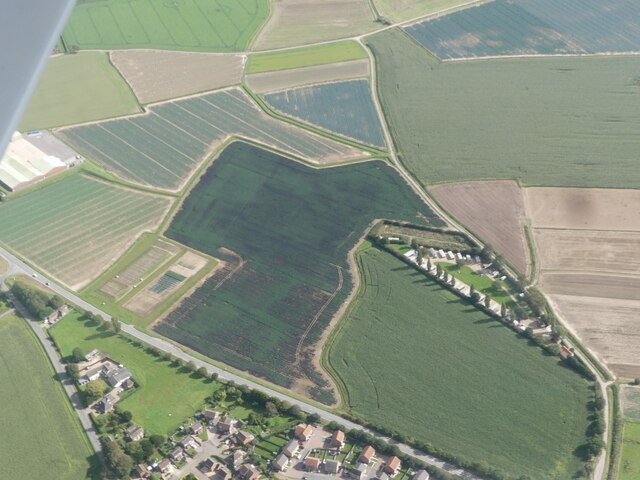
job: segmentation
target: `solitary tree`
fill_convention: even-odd
[[[121,324],[120,320],[115,317],[112,317],[111,324],[112,328],[115,333],[119,333],[121,330]]]
[[[212,372],[210,375],[210,380],[215,381],[219,380],[218,379],[218,374],[216,372]]]
[[[422,247],[418,246],[417,251],[417,262],[420,267],[422,264],[423,257],[423,253],[421,248]]]
[[[464,260],[459,258],[456,261],[456,265],[459,270],[463,265],[464,267]]]
[[[72,354],[72,360],[77,363],[81,362],[85,359],[85,355],[82,350],[78,347],[77,347],[73,349]]]
[[[200,377],[202,378],[206,378],[208,373],[206,368],[204,366],[199,368],[198,368],[197,372]]]
[[[320,420],[320,416],[317,414],[316,413],[308,415],[306,419],[307,423],[311,424],[315,424],[319,422]]]
[[[445,270],[443,274],[443,280],[446,282],[450,281],[449,280],[449,273]]]
[[[473,285],[471,286],[470,287],[469,296],[472,297],[476,294],[476,291]]]
[[[194,362],[193,361],[189,361],[186,366],[186,367],[189,371],[194,372],[196,370],[196,366]]]
[[[441,266],[438,262],[438,264],[436,264],[436,275],[438,278],[442,275],[442,271],[443,271]]]

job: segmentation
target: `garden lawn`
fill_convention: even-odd
[[[621,463],[617,480],[637,480],[640,476],[640,423],[626,422],[624,428],[624,434],[622,456]]]
[[[532,478],[569,479],[582,465],[572,452],[586,441],[587,404],[592,397],[591,384],[573,371],[561,365],[559,358],[548,356],[508,329],[391,255],[372,247],[358,256],[364,285],[348,316],[343,319],[327,353],[328,362],[349,393],[345,401],[352,413],[377,425],[386,426],[471,462],[485,462],[506,472],[511,476],[528,475]]]
[[[402,31],[389,30],[366,39],[377,60],[378,87],[386,117],[403,163],[423,184],[482,179],[518,179],[526,185],[570,186],[637,188],[640,184],[640,169],[636,168],[640,141],[640,90],[636,82],[640,75],[640,56],[560,57],[441,63]]]
[[[51,58],[30,101],[29,105],[19,126],[19,131],[50,128],[98,120],[135,113],[141,110],[136,98],[131,90],[115,68],[111,65],[107,53],[88,52],[80,54],[60,56]]]
[[[459,267],[455,264],[449,264],[443,263],[443,268],[457,279],[466,284],[474,287],[477,291],[487,295],[493,300],[501,304],[506,303],[515,303],[506,291],[506,282],[498,280],[503,289],[493,289],[493,279],[485,275],[477,275],[470,267],[466,266]]]
[[[165,1],[147,0],[79,0],[62,35],[67,48],[96,49],[142,48],[149,49],[223,52],[244,51],[266,19],[269,9],[269,2],[262,0],[209,0],[205,2],[193,0]]]
[[[9,479],[77,480],[90,477],[99,470],[99,461],[95,457],[77,417],[60,385],[55,378],[54,372],[42,348],[24,320],[8,313],[0,318],[0,416],[1,433],[0,438],[0,478]]]
[[[131,395],[118,403],[119,407],[132,413],[134,422],[144,427],[149,434],[161,434],[166,435],[173,432],[187,418],[203,407],[205,398],[210,395],[218,388],[218,384],[194,378],[183,370],[172,367],[170,363],[154,356],[141,347],[137,347],[127,340],[101,328],[96,328],[93,323],[82,319],[77,312],[66,317],[52,328],[51,332],[61,349],[64,356],[70,355],[75,347],[80,347],[85,353],[95,348],[108,353],[114,360],[123,364],[132,372],[134,380],[139,386]]]
[[[288,50],[265,53],[250,54],[244,73],[249,74],[305,67],[367,58],[367,53],[357,42],[350,40],[346,41]]]

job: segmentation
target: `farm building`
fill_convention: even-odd
[[[0,160],[0,185],[11,191],[15,191],[74,166],[83,162],[84,158],[71,148],[48,132],[44,131],[34,131],[24,134],[15,132],[5,153]]]

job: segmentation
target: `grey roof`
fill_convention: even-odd
[[[131,373],[129,371],[126,367],[121,367],[114,372],[107,375],[107,382],[112,385],[116,385],[126,380],[131,377]]]
[[[426,470],[422,469],[414,473],[413,480],[429,480],[430,476],[430,475]]]
[[[295,440],[291,440],[285,447],[285,449],[291,452],[292,452],[296,451],[299,447],[299,443],[298,440],[294,439]]]
[[[283,453],[280,453],[275,459],[273,464],[281,468],[287,465],[287,464],[289,460],[287,456]]]

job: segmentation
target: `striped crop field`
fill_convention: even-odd
[[[244,137],[270,146],[314,163],[322,163],[348,160],[365,156],[364,152],[269,117],[257,107],[247,94],[237,88],[226,90],[152,106],[147,114],[60,130],[59,134],[107,169],[130,181],[165,189],[176,190],[182,187],[197,166],[217,147],[230,136]]]
[[[265,100],[276,110],[341,135],[349,137],[357,141],[384,148],[385,142],[379,118],[372,97],[369,81],[365,79],[330,83],[298,88],[265,95]]]
[[[640,13],[640,4],[635,0],[583,0],[579,1],[543,0],[497,0],[409,26],[405,29],[419,42],[442,59],[511,55],[621,53],[636,52],[640,50],[640,30],[637,23]]]
[[[76,47],[83,49],[154,48],[152,49],[228,52],[245,50],[266,18],[269,10],[268,2],[260,0],[210,0],[206,1],[192,0],[163,1],[147,0],[79,0],[63,33],[63,39],[67,48]]]
[[[167,212],[171,202],[168,198],[133,191],[109,185],[79,174],[71,176],[26,195],[4,203],[0,207],[0,241],[37,266],[75,290],[80,289],[115,261],[142,232],[156,229]]]

